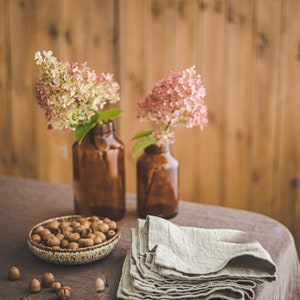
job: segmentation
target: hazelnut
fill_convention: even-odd
[[[80,234],[77,232],[73,233],[71,233],[68,238],[70,242],[75,242],[79,240],[80,238]]]
[[[57,281],[54,281],[51,285],[51,290],[54,292],[56,292],[58,288],[62,287],[61,286],[61,283]]]
[[[56,234],[56,237],[61,241],[66,237],[61,233],[57,233],[59,234]]]
[[[107,223],[109,227],[109,229],[116,230],[117,229],[117,225],[115,221],[111,221],[107,222]]]
[[[106,235],[102,232],[98,231],[100,232],[96,232],[95,235],[100,237],[104,243],[105,240],[106,242]]]
[[[57,230],[59,229],[60,223],[58,220],[52,220],[48,225],[47,227],[52,231],[53,230]]]
[[[104,223],[102,220],[98,219],[98,220],[93,221],[91,225],[91,228],[94,229],[98,227],[100,225]]]
[[[82,225],[80,225],[75,228],[75,232],[80,233],[86,228]]]
[[[100,224],[98,227],[101,232],[106,233],[109,229],[109,225],[106,223],[102,223],[104,224]]]
[[[91,222],[98,220],[99,220],[99,217],[97,216],[91,216],[90,219]]]
[[[74,229],[76,229],[79,225],[80,227],[80,223],[76,221],[72,221],[71,223],[71,227]]]
[[[46,228],[43,227],[45,226],[40,225],[38,226],[35,228],[34,227],[33,233],[39,233]]]
[[[42,285],[45,287],[51,287],[51,285],[55,280],[55,278],[53,274],[49,272],[45,273],[42,277]]]
[[[36,293],[41,291],[41,285],[39,280],[35,278],[33,279],[32,279],[29,285],[29,291],[32,293]]]
[[[61,242],[61,247],[64,248],[68,248],[69,242],[67,239],[63,239]]]
[[[96,236],[92,239],[94,240],[94,245],[97,245],[102,243],[103,242],[100,236]]]
[[[70,242],[68,245],[68,249],[78,249],[79,248],[79,244],[76,242]]]
[[[17,267],[13,266],[9,269],[9,279],[12,280],[18,280],[21,276],[20,270]]]
[[[92,232],[90,228],[84,228],[81,232],[81,237],[85,237],[84,238],[88,237],[88,235]]]
[[[58,298],[58,299],[65,300],[71,297],[71,288],[67,286],[62,286],[56,290],[56,294]]]
[[[63,221],[59,224],[61,225],[59,226],[62,231],[64,229],[71,226],[69,225],[72,224],[68,221]]]
[[[51,237],[56,236],[54,234],[50,233],[51,234],[47,233],[42,236],[44,237],[42,237],[45,242],[47,242],[47,240]]]
[[[70,234],[75,230],[71,227],[68,227],[63,230],[63,235],[64,233],[65,238],[69,238]]]
[[[51,247],[55,246],[59,246],[61,242],[60,239],[59,239],[55,236],[50,236],[48,240],[47,238],[47,245]]]
[[[81,219],[83,220],[80,220],[81,225],[85,228],[89,228],[91,224],[91,222],[90,221],[86,219]]]
[[[103,280],[104,279],[98,278],[97,277],[95,285],[96,289],[96,292],[100,292],[104,291],[105,287],[105,284]]]
[[[94,240],[91,238],[86,238],[84,241],[84,245],[85,247],[89,247],[94,245]]]
[[[47,235],[51,234],[51,231],[49,229],[45,228],[38,233],[40,234],[43,239],[45,235]]]
[[[79,247],[85,247],[85,238],[80,238],[77,243],[79,244]]]
[[[95,234],[93,233],[89,233],[87,237],[94,239],[95,238]]]
[[[42,239],[40,235],[36,233],[34,234],[33,234],[31,238],[32,238],[33,241],[37,243],[41,242],[41,238]]]
[[[108,230],[110,231],[106,232],[106,235],[108,239],[109,239],[116,235],[116,232],[113,230]]]

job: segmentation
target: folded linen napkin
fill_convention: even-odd
[[[210,299],[254,299],[255,295],[253,290],[257,284],[276,279],[276,267],[267,251],[256,241],[249,239],[246,233],[238,230],[214,229],[207,229],[179,226],[173,224],[169,221],[158,217],[148,216],[146,220],[138,220],[137,228],[132,229],[132,242],[123,266],[122,274],[117,294],[119,298],[126,299]]]

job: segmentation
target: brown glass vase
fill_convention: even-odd
[[[110,218],[114,220],[119,220],[124,216],[125,210],[125,172],[124,155],[125,151],[123,143],[115,136],[114,122],[110,121],[103,125],[98,124],[94,128],[90,130],[81,143],[75,142],[72,147],[73,161],[73,186],[75,213],[88,216],[95,215]]]
[[[178,211],[178,162],[175,157],[171,154],[169,145],[163,145],[159,146],[155,145],[151,145],[145,149],[143,154],[139,158],[137,162],[137,208],[139,217],[144,218],[148,215],[154,215],[169,219],[175,216]]]

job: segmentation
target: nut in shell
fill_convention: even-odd
[[[62,286],[56,290],[56,294],[58,298],[58,299],[65,300],[69,299],[71,296],[71,288],[67,286]]]
[[[13,280],[18,280],[21,276],[20,270],[17,267],[13,266],[9,269],[9,279],[15,281]]]
[[[54,281],[51,285],[51,290],[54,292],[58,291],[56,290],[59,289],[61,287],[61,283],[57,281]]]
[[[41,291],[41,284],[39,280],[35,278],[33,279],[32,279],[29,285],[29,291],[32,293],[37,293]]]
[[[102,278],[98,277],[96,280],[95,286],[96,290],[96,292],[100,292],[104,291],[105,287],[105,283]]]
[[[55,278],[53,274],[49,272],[45,273],[42,277],[42,283],[43,287],[51,287],[52,283],[55,282]]]

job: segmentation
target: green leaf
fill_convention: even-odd
[[[136,135],[133,135],[135,136],[131,139],[133,140],[137,139],[151,135],[152,135],[153,131],[154,130],[146,130],[138,132]]]
[[[136,142],[136,143],[133,148],[132,155],[134,157],[140,152],[144,150],[147,147],[154,144],[158,141],[158,139],[152,135],[148,135]]]
[[[110,109],[103,111],[99,113],[99,121],[103,121],[101,122],[106,123],[111,119],[113,119],[118,118],[123,111],[123,110],[115,108],[111,108],[113,109]]]
[[[92,128],[96,126],[99,121],[99,114],[96,110],[95,112],[95,116],[94,114],[87,123],[77,126],[75,130],[75,136],[78,143],[80,144],[85,136]]]
[[[95,114],[89,119],[89,121],[76,127],[75,132],[75,137],[79,144],[81,143],[83,139],[89,131],[97,125],[97,123],[106,123],[111,119],[113,119],[119,117],[123,110],[119,109],[112,108],[101,112],[95,111],[94,110]]]

